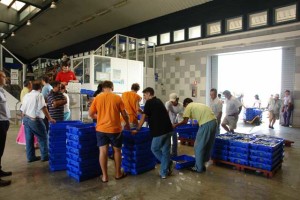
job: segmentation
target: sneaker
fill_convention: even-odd
[[[169,163],[168,172],[168,176],[169,176],[173,173],[174,163],[175,162],[171,161]]]
[[[164,179],[168,178],[164,175],[160,177],[162,178],[160,179]]]
[[[9,180],[4,180],[0,179],[0,187],[2,187],[7,186],[11,184],[11,181]]]
[[[193,172],[198,172],[195,166],[193,167],[188,168],[188,170],[192,171]]]
[[[47,157],[45,158],[40,160],[43,162],[49,161],[49,157]]]
[[[0,170],[0,177],[2,177],[11,176],[12,174],[12,172],[7,172]]]

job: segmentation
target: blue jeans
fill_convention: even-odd
[[[23,119],[24,129],[25,127],[26,146],[26,150],[27,160],[30,161],[34,160],[36,156],[35,154],[34,141],[34,135],[37,137],[40,148],[41,154],[41,159],[43,160],[48,158],[48,154],[47,135],[46,128],[44,124],[43,119],[38,119],[33,120],[26,116]]]
[[[172,137],[172,146],[171,155],[173,156],[177,156],[178,142],[177,132],[175,131],[174,130]]]
[[[290,124],[290,120],[292,112],[291,110],[288,110],[287,106],[285,106],[284,113],[283,112],[284,125],[289,126]]]
[[[170,132],[161,136],[155,137],[153,138],[151,146],[151,150],[152,152],[155,156],[161,163],[160,174],[160,176],[167,176],[168,170],[169,165],[171,160],[170,159],[171,138],[173,134],[173,130],[172,132]]]
[[[214,142],[217,127],[217,123],[216,120],[212,120],[200,126],[198,130],[194,146],[195,156],[196,163],[195,164],[196,169],[198,172],[202,172],[204,170],[205,166],[205,162],[209,161]]]

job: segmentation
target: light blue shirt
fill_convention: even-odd
[[[45,100],[47,99],[48,95],[53,88],[49,83],[48,83],[44,85],[42,89],[42,92],[41,92]]]

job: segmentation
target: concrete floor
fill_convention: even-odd
[[[13,172],[13,176],[2,179],[12,180],[12,184],[6,187],[0,188],[0,200],[30,199],[73,200],[79,199],[98,200],[111,199],[115,200],[130,199],[221,199],[293,199],[299,199],[300,179],[300,129],[275,126],[275,130],[268,130],[268,124],[263,124],[259,126],[246,125],[240,122],[238,127],[237,132],[249,133],[260,132],[289,139],[296,142],[292,146],[285,148],[285,156],[282,168],[273,178],[269,179],[257,173],[242,172],[226,167],[214,166],[210,162],[206,173],[198,174],[186,170],[178,171],[175,170],[173,175],[169,177],[165,180],[161,180],[158,175],[158,168],[141,175],[135,176],[129,176],[122,180],[118,181],[114,180],[113,168],[113,162],[109,160],[109,173],[110,179],[108,183],[104,184],[97,178],[79,183],[68,177],[65,171],[57,172],[49,172],[47,163],[38,162],[27,164],[24,146],[16,144],[15,141],[19,127],[14,125],[10,127],[2,164],[4,170],[8,170]],[[179,154],[189,154],[193,155],[193,148],[188,146],[179,145]]]

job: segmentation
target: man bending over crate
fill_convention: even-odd
[[[162,179],[166,179],[166,177],[172,173],[173,167],[173,163],[170,158],[171,138],[173,134],[173,130],[171,122],[167,111],[162,101],[154,96],[154,92],[153,88],[149,87],[143,90],[143,96],[146,102],[142,116],[138,126],[135,130],[131,132],[136,135],[140,129],[145,121],[145,118],[148,117],[150,133],[153,138],[151,146],[151,151],[155,156],[161,163],[160,175]]]
[[[199,103],[194,103],[192,99],[187,98],[182,102],[185,109],[183,116],[184,120],[177,124],[173,125],[174,129],[175,127],[188,123],[189,118],[198,120],[199,127],[194,145],[195,159],[195,166],[189,169],[195,172],[201,173],[206,171],[205,162],[208,162],[210,158],[210,154],[214,143],[217,125],[217,120],[211,108],[203,104]]]
[[[128,117],[125,111],[125,107],[121,97],[113,93],[113,83],[110,81],[104,81],[102,85],[103,92],[95,97],[89,110],[89,114],[92,119],[97,119],[96,131],[97,141],[97,145],[99,146],[100,154],[99,158],[101,167],[102,173],[101,181],[104,183],[108,182],[107,164],[108,156],[108,145],[111,144],[114,150],[115,172],[115,179],[118,180],[127,177],[125,173],[121,171],[121,158],[122,136],[122,130],[120,118],[120,114],[121,114],[126,123],[125,128],[129,130],[130,128],[129,124]]]

